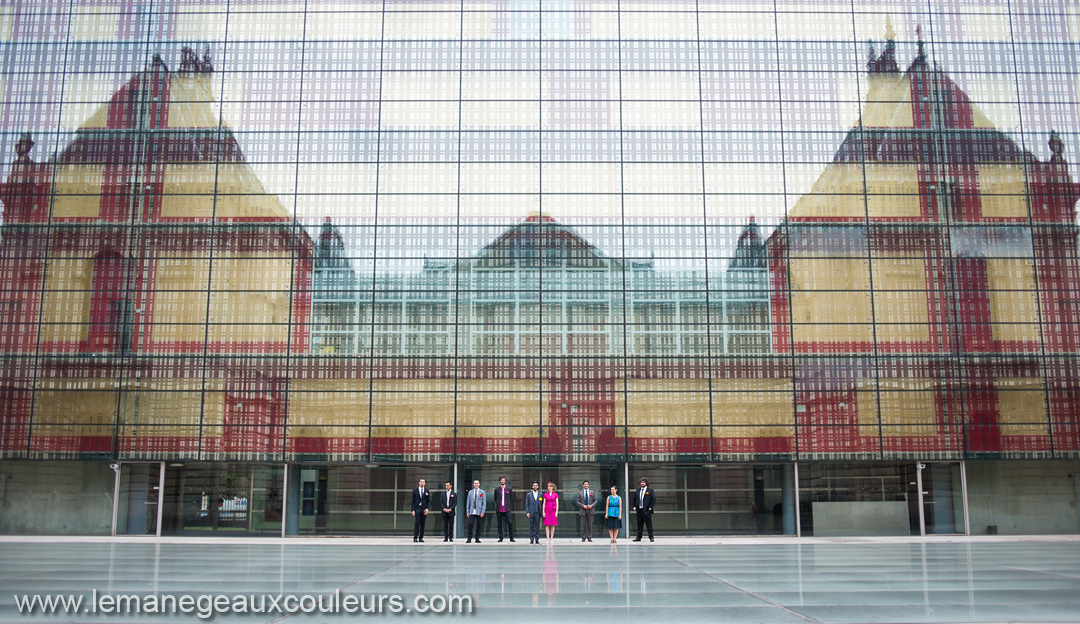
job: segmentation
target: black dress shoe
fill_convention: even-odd
[[[469,538],[466,543],[470,543],[473,541],[471,540],[473,539]]]
[[[581,538],[581,542],[585,542],[586,540],[586,538]]]
[[[481,543],[481,540],[478,538],[475,540],[477,544]]]
[[[509,542],[514,543],[515,541],[515,539],[511,537],[510,539],[509,537]]]
[[[415,538],[414,536],[413,541],[414,543],[418,542],[418,538]]]
[[[650,537],[649,540],[650,542],[654,542],[654,538],[652,537]]]
[[[424,542],[424,539],[422,538],[420,538],[419,541],[420,542],[422,542],[420,543]]]
[[[445,536],[443,541],[445,542],[449,541],[447,537],[446,539]]]
[[[450,537],[449,542],[453,542],[453,538],[451,538]]]
[[[634,539],[631,541],[638,542],[639,542],[643,539],[639,537]]]
[[[588,542],[592,542],[593,540],[590,538],[587,539]]]
[[[503,538],[500,537],[498,540],[499,543],[503,542]]]

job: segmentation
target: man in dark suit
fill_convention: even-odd
[[[529,526],[529,530],[530,544],[539,544],[542,515],[542,508],[543,504],[539,494],[539,483],[533,482],[531,491],[526,494],[525,505],[525,510]]]
[[[457,495],[452,488],[452,483],[449,481],[445,481],[445,490],[440,497],[440,502],[444,527],[444,542],[453,542],[456,515]]]
[[[648,534],[650,542],[654,541],[653,525],[652,520],[653,509],[655,502],[655,495],[651,487],[650,489],[648,479],[643,477],[640,481],[639,488],[633,495],[632,501],[633,507],[637,514],[637,536],[633,541],[637,542],[642,540],[643,529],[647,527]]]
[[[493,503],[496,507],[498,532],[498,541],[502,542],[504,538],[504,521],[507,526],[509,541],[515,543],[512,515],[512,497],[513,489],[506,485],[506,476],[500,476],[499,481],[500,485],[494,491],[494,498]]]
[[[425,479],[420,479],[417,487],[412,491],[411,513],[414,518],[414,529],[413,542],[423,542],[427,515],[429,511],[431,502],[431,496],[430,492],[426,487],[426,483]]]

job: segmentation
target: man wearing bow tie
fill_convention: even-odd
[[[637,514],[637,536],[633,541],[637,542],[642,540],[643,529],[647,527],[647,530],[650,542],[654,541],[652,517],[655,500],[655,495],[653,491],[649,486],[648,479],[643,477],[640,481],[638,490],[633,495],[632,501],[633,507]]]

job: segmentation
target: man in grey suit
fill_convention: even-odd
[[[476,543],[480,544],[480,538],[483,528],[483,520],[486,510],[486,502],[485,491],[481,489],[479,480],[473,480],[473,489],[468,492],[466,510],[467,516],[467,543],[472,543],[474,535]]]
[[[587,541],[592,542],[592,532],[594,516],[594,510],[597,499],[595,491],[590,489],[590,485],[588,481],[584,481],[582,485],[583,489],[578,494],[575,502],[579,509],[580,526],[581,542]]]
[[[539,491],[539,483],[533,482],[531,491],[525,496],[525,511],[528,519],[529,529],[530,544],[539,544],[542,515],[542,504]]]

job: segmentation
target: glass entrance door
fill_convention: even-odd
[[[116,535],[157,535],[158,526],[161,463],[125,463],[120,466],[119,501],[116,520]]]
[[[912,535],[952,535],[965,533],[964,506],[961,464],[954,462],[949,463],[921,463],[913,465],[906,471],[908,486],[908,499],[911,531]]]
[[[965,532],[963,491],[961,467],[959,463],[932,463],[923,465],[921,483],[924,534],[961,534]]]

